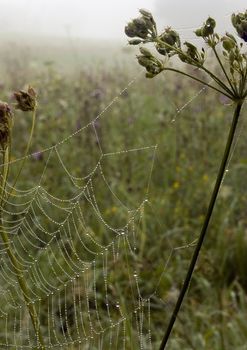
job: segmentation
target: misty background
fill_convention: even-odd
[[[51,0],[0,0],[1,7],[0,16],[0,31],[2,35],[7,34],[22,34],[65,37],[69,35],[74,38],[101,39],[126,39],[123,30],[126,23],[132,18],[138,15],[138,8],[145,8],[152,11],[161,29],[167,26],[171,26],[183,32],[186,38],[186,30],[189,34],[189,38],[191,38],[191,30],[201,25],[208,15],[213,16],[217,21],[219,31],[229,30],[230,26],[230,14],[235,11],[242,11],[246,9],[246,4],[244,0],[216,0],[212,1],[204,0],[130,0],[126,1],[106,0]]]

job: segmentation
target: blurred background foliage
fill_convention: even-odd
[[[149,150],[136,153],[127,153],[105,158],[102,167],[112,190],[128,209],[134,210],[145,197],[149,172],[154,161],[147,204],[136,224],[137,238],[135,254],[131,256],[133,260],[141,294],[144,298],[155,292],[151,300],[151,329],[153,348],[157,348],[184,277],[193,249],[193,243],[198,236],[223,150],[225,138],[230,125],[232,108],[224,98],[205,89],[198,94],[202,87],[198,84],[170,74],[163,74],[152,80],[146,80],[133,55],[134,49],[117,43],[92,41],[87,42],[64,39],[35,40],[22,37],[18,42],[6,38],[1,45],[0,70],[0,92],[2,101],[11,101],[13,92],[30,83],[37,90],[39,103],[37,121],[31,153],[36,153],[28,159],[19,184],[20,188],[27,189],[37,184],[48,156],[42,150],[55,144],[92,121],[129,82],[137,76],[135,83],[97,120],[96,127],[103,153],[108,153],[154,145],[158,145],[154,160],[153,152]],[[225,178],[207,239],[194,275],[189,292],[176,325],[170,344],[169,349],[246,349],[247,335],[246,317],[247,307],[246,293],[247,289],[247,219],[246,215],[247,193],[246,179],[247,161],[245,129],[246,125],[246,108],[244,108],[236,146]],[[100,154],[95,133],[87,127],[58,149],[66,166],[74,176],[82,177],[88,175],[98,161]],[[97,176],[93,186],[104,218],[112,227],[120,227],[127,215],[123,208],[108,193]],[[64,170],[51,160],[43,183],[46,190],[61,198],[71,197],[75,192],[74,186],[64,174]],[[31,123],[31,117],[18,111],[15,118],[13,161],[23,155]],[[122,308],[131,306],[126,266],[119,261],[112,272],[110,284],[120,290]],[[84,211],[90,229],[101,243],[108,241],[102,224],[93,219],[93,214],[85,204]],[[139,348],[138,335],[134,323],[130,322],[126,338],[126,350]],[[97,299],[103,298],[103,282],[97,282]],[[148,349],[147,332],[144,328],[144,349]],[[116,340],[115,349],[122,349],[120,341]],[[90,347],[85,344],[85,349],[97,349],[96,343]],[[54,208],[53,217],[61,220]],[[101,349],[107,349],[107,338]],[[109,297],[114,301],[114,288]],[[47,263],[41,260],[44,271]],[[13,173],[18,162],[13,164]],[[44,301],[44,314],[47,307]]]

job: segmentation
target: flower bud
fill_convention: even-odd
[[[17,102],[16,105],[16,109],[19,109],[23,111],[32,111],[36,108],[37,102],[37,95],[35,91],[30,85],[27,91],[21,90],[17,92],[14,93],[14,96]]]
[[[11,124],[11,118],[12,116],[10,108],[8,104],[3,102],[0,102],[0,144],[2,148],[2,149],[6,149],[7,145],[8,147],[9,139]]]

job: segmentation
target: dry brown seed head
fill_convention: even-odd
[[[14,93],[14,96],[16,100],[16,109],[19,109],[23,111],[32,111],[36,108],[37,102],[37,95],[34,89],[30,86],[29,87],[27,91],[22,90],[18,90],[20,91]]]

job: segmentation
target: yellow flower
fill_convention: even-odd
[[[113,214],[116,213],[117,209],[114,205],[111,209],[111,213]]]
[[[207,174],[204,174],[202,178],[203,182],[208,182],[209,178]]]
[[[175,190],[180,188],[180,182],[178,181],[176,181],[174,182],[172,187],[174,188],[172,189],[176,189]]]

